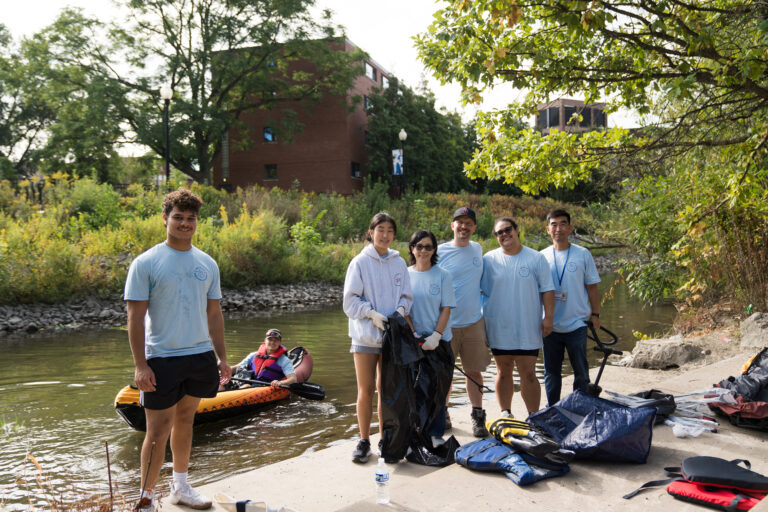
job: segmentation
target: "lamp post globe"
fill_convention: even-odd
[[[169,130],[169,109],[170,101],[173,95],[173,90],[168,83],[162,85],[159,92],[161,97],[164,102],[164,119],[165,141],[164,155],[165,163],[165,174],[166,186],[170,189],[170,156],[169,145],[170,141]]]
[[[401,142],[405,142],[405,141],[407,138],[407,133],[402,127],[398,135],[398,136]]]

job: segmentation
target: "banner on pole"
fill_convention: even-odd
[[[403,149],[392,149],[393,175],[403,175]]]

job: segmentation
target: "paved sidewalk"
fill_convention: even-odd
[[[646,491],[627,501],[622,496],[647,481],[664,478],[663,466],[677,465],[687,456],[702,455],[749,459],[755,471],[768,475],[768,433],[736,428],[722,422],[720,431],[715,434],[706,433],[697,438],[676,439],[668,426],[657,426],[654,430],[652,448],[648,463],[644,465],[575,461],[571,464],[571,472],[563,477],[542,481],[527,487],[519,487],[502,475],[474,472],[455,464],[445,468],[430,468],[403,461],[390,465],[390,505],[375,505],[374,469],[377,461],[373,456],[366,465],[353,464],[350,457],[355,444],[351,439],[320,451],[267,466],[200,487],[201,492],[211,497],[220,491],[235,498],[265,501],[275,509],[285,506],[301,512],[346,511],[530,511],[597,511],[614,510],[643,511],[700,511],[708,509],[674,499],[661,488]],[[607,366],[600,382],[603,388],[626,394],[653,388],[675,394],[704,389],[727,376],[736,375],[742,365],[752,353],[745,354],[694,370],[665,372]],[[453,408],[451,414],[454,434],[462,444],[472,440],[468,408]],[[492,395],[486,395],[485,406],[491,419],[500,412]],[[520,419],[526,417],[521,398],[516,395],[513,399],[513,414]],[[191,509],[162,503],[162,512]],[[753,509],[754,512],[768,511],[768,499]],[[213,510],[226,510],[215,504]],[[374,448],[379,438],[372,438]],[[571,387],[568,379],[563,388]]]

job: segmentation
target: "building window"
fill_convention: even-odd
[[[364,132],[364,143],[367,147],[370,143],[369,136],[369,133],[366,129]]]
[[[542,130],[548,128],[548,112],[545,108],[544,110],[539,111],[537,122],[538,128]]]
[[[264,168],[265,173],[264,174],[264,181],[278,181],[277,168],[277,164],[266,164]]]
[[[548,127],[558,127],[560,122],[559,119],[559,114],[560,110],[559,107],[548,108]]]
[[[276,135],[271,127],[264,127],[263,132],[263,142],[266,143],[276,143],[277,141],[277,135]]]
[[[580,122],[580,126],[583,127],[590,127],[591,123],[591,115],[592,109],[590,108],[584,108],[581,112],[582,117],[582,121]]]
[[[376,69],[372,65],[367,62],[366,61],[364,65],[365,67],[365,75],[370,79],[375,82],[377,82],[377,74]]]
[[[359,163],[357,162],[351,162],[351,176],[354,178],[360,178],[361,176],[361,167]]]
[[[372,103],[371,99],[367,96],[364,96],[364,108],[367,112],[368,111],[372,108]]]
[[[596,108],[593,113],[594,121],[594,126],[599,127],[606,127],[606,117],[604,111]]]
[[[566,125],[578,125],[578,120],[574,121],[572,118],[577,112],[577,108],[574,106],[564,106],[564,120]]]
[[[390,84],[390,81],[388,77],[384,75],[382,75],[382,88],[389,88]]]

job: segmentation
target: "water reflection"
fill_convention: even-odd
[[[50,485],[61,498],[72,499],[90,492],[108,493],[105,442],[109,443],[112,477],[121,492],[133,497],[139,481],[139,452],[143,434],[130,429],[114,412],[113,401],[118,390],[134,378],[126,332],[118,329],[0,342],[4,362],[0,380],[0,509],[19,510],[28,508],[29,503],[45,509],[46,500],[35,477],[38,471],[26,454],[33,454],[46,473],[45,489]],[[327,399],[321,402],[293,398],[252,415],[196,426],[190,477],[194,484],[210,482],[274,462],[308,453],[351,439],[357,435],[355,411],[356,386],[345,317],[338,306],[318,312],[282,313],[247,319],[228,320],[226,336],[230,363],[236,363],[259,345],[268,327],[281,328],[287,348],[302,344],[314,355],[314,370],[311,380],[325,386]],[[671,307],[640,308],[620,287],[600,314],[604,324],[619,335],[622,350],[631,349],[634,342],[630,331],[661,332],[669,326],[674,313]],[[456,372],[451,404],[467,404],[463,376]],[[495,371],[493,367],[485,374],[485,383],[491,388]],[[613,282],[609,276],[603,280],[603,288]],[[171,474],[169,462],[162,474]]]

